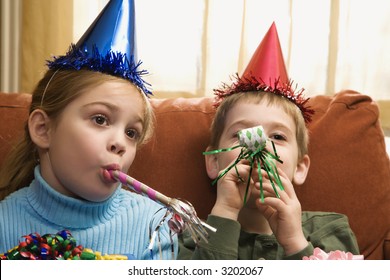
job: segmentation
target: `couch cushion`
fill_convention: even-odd
[[[0,93],[0,115],[1,119],[0,124],[0,166],[3,161],[5,156],[12,147],[18,140],[21,135],[23,135],[24,127],[24,123],[28,116],[28,111],[31,101],[31,94],[12,94]]]
[[[141,148],[137,154],[135,161],[130,169],[129,174],[141,181],[171,197],[180,198],[190,201],[194,206],[199,216],[205,219],[215,201],[216,193],[215,188],[211,187],[211,181],[206,174],[205,169],[204,157],[202,153],[207,147],[209,139],[209,128],[215,111],[212,107],[212,98],[178,98],[164,100],[152,99],[152,104],[155,110],[156,118],[156,128],[154,136],[146,145]]]
[[[382,239],[390,228],[390,161],[385,149],[384,135],[378,120],[379,114],[377,105],[367,96],[351,91],[344,91],[332,97],[324,96],[317,96],[311,99],[311,105],[316,109],[316,114],[310,126],[310,141],[309,150],[311,165],[307,180],[304,185],[297,188],[297,193],[302,203],[303,209],[308,210],[332,211],[346,214],[349,218],[351,226],[357,236],[358,242],[361,250],[367,258],[369,254],[373,258],[381,258],[383,244]]]

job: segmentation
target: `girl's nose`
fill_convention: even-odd
[[[108,143],[108,148],[110,152],[117,154],[121,156],[126,152],[126,144],[125,146],[126,141],[126,137],[123,132],[123,130],[118,132],[113,135],[110,143]]]
[[[125,149],[124,146],[123,146],[119,144],[112,144],[110,148],[110,150],[111,152],[119,155],[123,155],[125,153]]]

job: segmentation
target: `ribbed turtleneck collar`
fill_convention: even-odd
[[[110,220],[117,210],[121,200],[121,196],[120,187],[114,192],[112,196],[105,201],[101,202],[91,202],[66,196],[58,192],[48,185],[46,181],[42,177],[40,173],[40,168],[38,165],[34,171],[35,177],[30,186],[28,192],[28,201],[36,212],[45,219],[54,224],[62,228],[73,229],[87,228]]]

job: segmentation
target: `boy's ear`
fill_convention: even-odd
[[[42,149],[45,149],[49,148],[50,144],[50,137],[49,133],[50,129],[50,119],[47,114],[43,110],[39,109],[35,109],[30,115],[28,121],[28,127],[31,139],[38,147]]]
[[[210,155],[205,155],[205,160],[206,170],[208,175],[210,179],[216,179],[219,173],[219,167],[218,160],[216,154],[208,154]],[[211,147],[208,147],[206,151],[212,150]]]
[[[310,165],[310,159],[308,155],[304,155],[302,159],[298,162],[293,179],[293,183],[294,183],[297,185],[301,185],[305,182],[308,172]]]

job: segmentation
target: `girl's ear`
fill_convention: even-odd
[[[294,183],[297,185],[301,185],[305,182],[308,172],[310,165],[310,159],[308,155],[304,155],[302,159],[298,162],[293,179],[293,183]]]
[[[210,179],[216,179],[219,173],[219,167],[218,160],[216,154],[208,154],[210,155],[205,155],[205,159],[206,169],[208,175]],[[211,147],[207,147],[206,151],[212,150]]]
[[[50,129],[50,119],[47,114],[43,110],[39,109],[35,109],[30,115],[28,121],[28,127],[31,139],[32,139],[33,143],[37,145],[40,149],[45,149],[49,148],[50,144],[50,137],[49,133]]]

